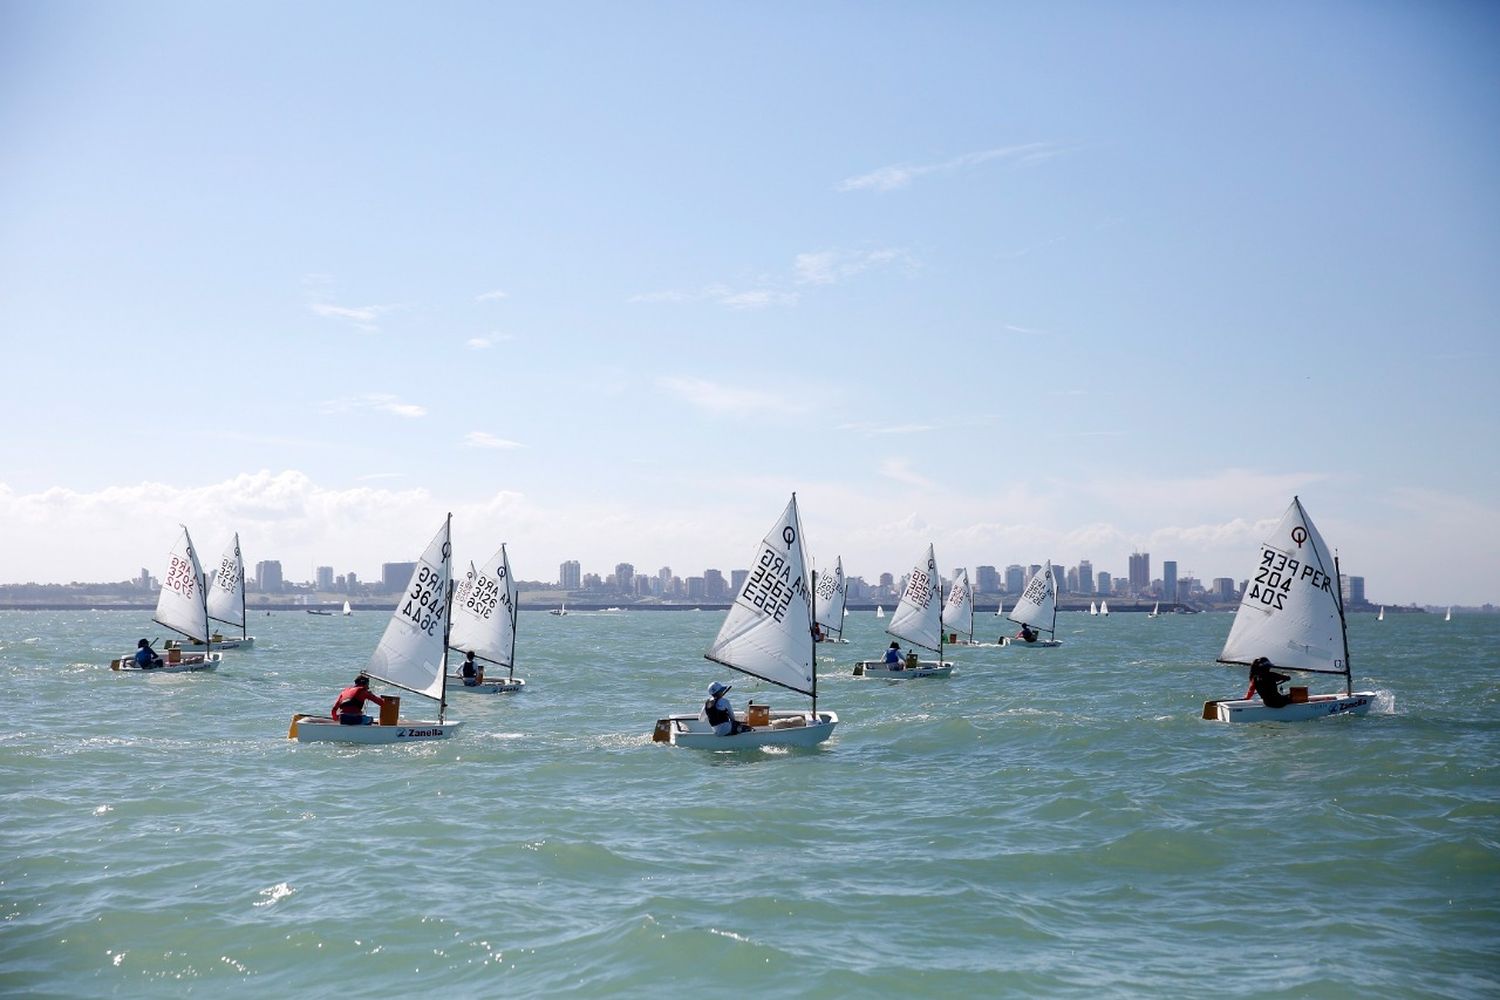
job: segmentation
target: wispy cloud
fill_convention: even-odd
[[[504,300],[510,296],[508,292],[501,290],[492,290],[475,296],[475,301],[479,302]]]
[[[842,281],[868,270],[910,259],[905,252],[897,249],[884,248],[875,250],[857,251],[830,250],[797,255],[794,262],[795,282],[802,284],[827,285]]]
[[[467,340],[465,346],[471,350],[482,350],[490,348],[493,344],[492,339],[487,337],[475,337]]]
[[[389,305],[376,305],[353,307],[338,306],[325,303],[312,303],[309,308],[318,316],[348,321],[357,328],[367,332],[377,331],[376,320],[397,307]]]
[[[321,406],[324,413],[346,413],[368,411],[384,413],[407,418],[417,418],[424,417],[428,411],[422,405],[402,402],[398,397],[390,394],[370,393],[325,401]]]
[[[738,291],[724,285],[714,284],[695,290],[670,290],[637,294],[626,300],[630,303],[677,303],[710,302],[734,309],[746,310],[795,305],[799,299],[797,293],[764,288]]]
[[[749,389],[725,385],[700,378],[671,376],[657,378],[656,384],[689,404],[706,411],[719,414],[800,414],[806,411],[806,404],[757,389]]]
[[[466,435],[464,442],[467,447],[488,449],[509,450],[520,448],[524,446],[515,441],[501,438],[484,431],[471,431]]]
[[[1008,160],[1020,165],[1042,161],[1061,154],[1064,150],[1055,143],[1044,142],[1024,144],[969,153],[941,162],[926,164],[900,164],[882,167],[868,173],[844,179],[835,186],[838,191],[889,191],[905,188],[921,177],[962,172],[974,169],[984,164],[999,160]]]
[[[1003,324],[1001,328],[1004,332],[1017,334],[1023,336],[1041,336],[1050,337],[1055,335],[1050,331],[1037,328],[1030,328],[1012,324]]]
[[[927,432],[936,429],[934,425],[917,423],[885,425],[868,422],[853,422],[840,425],[836,429],[872,435],[897,435]]]
[[[904,484],[914,486],[924,490],[934,489],[936,485],[932,480],[919,474],[912,469],[908,460],[903,458],[887,458],[880,463],[879,474],[885,477]]]

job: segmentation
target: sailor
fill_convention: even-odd
[[[1029,624],[1023,623],[1019,632],[1017,633],[1017,637],[1028,643],[1033,643],[1037,641],[1038,633],[1029,626]]]
[[[470,650],[465,653],[465,658],[460,671],[464,687],[473,687],[483,682],[483,667],[475,663],[475,653]]]
[[[903,669],[903,658],[900,649],[899,643],[892,641],[885,653],[883,662],[894,670],[898,670]]]
[[[374,721],[362,713],[365,701],[372,701],[381,706],[385,705],[385,699],[369,691],[369,677],[362,673],[355,678],[353,686],[343,689],[334,704],[331,714],[342,725],[369,725]]]
[[[747,731],[750,727],[736,720],[731,702],[725,696],[732,687],[715,681],[708,688],[708,696],[698,718],[713,725],[715,735],[724,736]]]
[[[149,669],[160,668],[163,664],[162,658],[151,647],[148,639],[142,638],[138,642],[137,650],[134,656],[134,664],[141,669]]]
[[[1247,700],[1258,693],[1263,704],[1269,708],[1281,708],[1291,703],[1290,697],[1280,691],[1279,685],[1290,680],[1290,676],[1273,670],[1271,662],[1266,657],[1258,657],[1252,661],[1249,674],[1249,686],[1244,697]]]

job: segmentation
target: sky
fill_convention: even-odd
[[[619,561],[685,576],[742,567],[795,490],[813,560],[868,578],[907,571],[932,542],[940,568],[1080,561],[1121,576],[1133,550],[1178,561],[1180,575],[1243,578],[1294,494],[1375,603],[1475,604],[1500,599],[1500,328],[1500,7],[1483,2],[1165,3],[115,3],[0,0],[0,484],[0,582],[100,581],[161,572],[183,522],[208,562],[237,530],[248,563],[276,558],[293,581],[324,565],[374,578],[384,562],[414,559],[450,511],[458,558],[482,561],[504,541],[519,578],[554,581],[564,559],[605,576]]]

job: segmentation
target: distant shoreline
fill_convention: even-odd
[[[723,612],[732,605],[728,602],[683,603],[583,604],[570,602],[566,613],[633,612]],[[67,611],[72,610],[154,612],[156,603],[121,603],[80,600],[63,602],[0,602],[0,611],[38,610],[43,611]],[[291,613],[315,611],[342,616],[342,604],[319,604],[273,603],[253,606],[247,609],[251,618],[264,617],[264,613]],[[1231,612],[1237,608],[1237,604],[1192,607],[1180,604],[1164,605],[1160,609],[1161,615],[1180,613]],[[395,608],[395,601],[351,603],[351,612],[388,614]],[[1156,603],[1130,601],[1111,607],[1110,615],[1148,613]],[[878,607],[890,612],[895,606],[894,601],[887,604],[865,603],[847,605],[848,613],[873,614]],[[518,608],[523,611],[549,611],[558,609],[557,602],[521,601]],[[1058,605],[1059,614],[1087,613],[1089,603],[1067,600]],[[1426,608],[1386,606],[1387,614],[1427,614]],[[1380,609],[1375,604],[1346,608],[1349,614],[1374,614]],[[984,601],[975,607],[976,616],[994,615],[994,601]]]

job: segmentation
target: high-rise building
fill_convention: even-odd
[[[346,576],[345,581],[346,593],[355,594],[359,593],[359,583],[357,575],[354,571],[350,571]]]
[[[1349,600],[1351,604],[1360,605],[1366,603],[1365,588],[1365,578],[1361,576],[1349,576]]]
[[[614,576],[616,588],[625,593],[633,593],[634,568],[632,564],[626,563],[616,564]]]
[[[581,564],[576,560],[569,560],[560,564],[558,581],[561,588],[570,591],[575,591],[581,589],[582,581]]]
[[[382,563],[381,582],[381,589],[388,594],[403,591],[411,580],[413,575],[416,571],[417,563],[413,562]]]
[[[1178,567],[1176,560],[1164,560],[1162,564],[1162,575],[1163,589],[1162,596],[1166,601],[1175,602],[1179,600],[1177,585],[1178,581],[1177,572]]]
[[[686,581],[686,595],[688,600],[703,600],[705,595],[705,581],[703,577],[689,577]]]
[[[1075,567],[1069,567],[1066,572],[1066,592],[1075,593],[1079,592],[1080,576],[1078,569]]]
[[[974,582],[976,591],[980,593],[998,593],[1001,588],[1001,578],[995,567],[991,565],[982,565],[977,567]]]
[[[1094,571],[1090,560],[1081,560],[1077,567],[1078,583],[1077,592],[1086,595],[1095,593]]]
[[[1022,566],[1015,564],[1010,564],[1005,571],[1005,592],[1011,594],[1020,594],[1024,588],[1025,580],[1025,573]]]
[[[316,585],[319,592],[332,592],[334,589],[334,572],[332,566],[320,566],[316,568]]]
[[[895,581],[893,575],[888,572],[880,574],[879,581],[879,585],[881,589],[889,591],[894,589]]]
[[[256,576],[258,589],[264,593],[280,593],[283,589],[282,569],[279,560],[264,560],[256,563]]]
[[[1149,553],[1138,553],[1132,553],[1129,559],[1129,585],[1131,593],[1143,594],[1149,591],[1151,579]]]
[[[1112,581],[1111,574],[1105,571],[1100,571],[1097,575],[1096,585],[1098,593],[1106,595],[1112,593],[1111,589]]]
[[[731,571],[731,595],[736,596],[741,592],[749,575],[749,571],[745,569],[737,569]]]
[[[1231,578],[1214,578],[1212,596],[1215,601],[1221,603],[1229,603],[1233,601],[1236,595],[1235,581]]]
[[[704,599],[712,601],[721,601],[726,599],[727,586],[722,573],[716,569],[705,569],[704,574]]]

